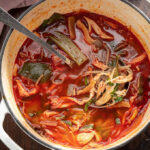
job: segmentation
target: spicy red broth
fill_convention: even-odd
[[[80,51],[82,56],[80,59],[84,60],[83,64],[78,65],[78,60],[74,60],[74,64],[71,68],[55,55],[44,49],[36,43],[29,39],[24,42],[16,58],[13,75],[13,88],[16,102],[21,112],[27,121],[40,135],[45,137],[52,142],[75,148],[92,148],[111,143],[117,140],[129,132],[134,127],[140,116],[144,114],[148,103],[150,87],[149,86],[150,64],[143,47],[135,36],[124,26],[114,20],[101,15],[83,11],[66,14],[54,14],[50,19],[45,21],[39,28],[34,31],[44,40],[48,42],[51,46],[71,60],[73,60],[72,52],[65,52],[65,42],[69,38]],[[102,72],[109,75],[107,77],[103,75],[96,79],[96,76]],[[92,104],[106,108],[93,108]],[[56,36],[60,41],[60,43],[55,42]],[[127,80],[128,88],[125,87],[125,79]],[[128,72],[123,69],[127,68]],[[112,75],[113,69],[115,73]],[[95,71],[99,73],[92,73]],[[64,37],[65,41],[61,37]],[[57,33],[55,38],[56,30]]]

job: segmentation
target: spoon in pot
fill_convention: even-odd
[[[19,23],[19,21],[14,18],[3,9],[0,6],[0,22],[2,22],[10,27],[15,29],[27,36],[29,38],[40,44],[42,46],[56,55],[60,58],[68,65],[71,67],[72,65],[72,61],[68,58],[61,54],[53,48],[47,43],[41,39],[32,32],[27,29],[26,27]]]

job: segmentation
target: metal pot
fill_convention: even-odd
[[[81,9],[89,10],[89,11],[104,15],[116,20],[129,28],[141,42],[150,60],[150,19],[143,14],[139,9],[132,5],[122,0],[44,0],[29,8],[19,19],[21,23],[27,27],[31,31],[38,27],[42,22],[45,19],[51,16],[55,12],[66,13]],[[0,62],[1,67],[0,72],[1,70],[1,91],[3,96],[3,100],[1,101],[0,108],[0,115],[1,113],[0,122],[0,135],[1,139],[10,149],[14,149],[16,150],[21,148],[15,144],[5,132],[2,125],[6,113],[10,113],[20,128],[27,134],[36,141],[44,146],[52,149],[73,150],[73,148],[69,148],[62,145],[55,144],[42,137],[32,129],[29,125],[25,120],[17,107],[13,93],[12,84],[12,75],[13,65],[18,52],[26,37],[20,33],[14,30],[10,30],[6,38],[1,51],[1,64]],[[118,140],[108,145],[98,148],[99,150],[114,149],[124,145],[128,142],[134,137],[138,135],[150,122],[150,106],[149,104],[139,124],[134,128],[126,135]]]

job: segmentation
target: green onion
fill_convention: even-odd
[[[60,120],[65,118],[65,116],[63,115],[56,117],[56,120]]]
[[[116,97],[115,102],[118,103],[116,102],[121,102],[123,99],[123,97],[119,96],[121,97]]]
[[[119,74],[119,68],[118,70],[119,62],[119,56],[116,56],[115,67],[114,75],[113,76],[114,78],[118,76]]]
[[[44,110],[42,109],[41,111],[40,109],[37,113],[36,111],[36,115],[41,115],[42,114]]]
[[[118,90],[119,86],[119,84],[117,83],[114,89],[111,93],[112,97],[114,96],[116,91]]]
[[[114,84],[115,83],[109,82],[108,81],[108,85],[113,86]]]
[[[55,32],[54,35],[50,35],[49,38],[54,42],[63,50],[75,61],[78,66],[82,65],[86,60],[87,62],[87,58],[81,51],[72,41],[70,38],[63,34],[59,32]]]
[[[29,113],[27,114],[31,117],[35,116],[35,114],[33,113]]]
[[[80,131],[86,131],[94,128],[94,124],[88,124],[90,125],[86,125],[80,128]]]
[[[108,66],[111,67],[115,67],[116,63],[115,61],[111,60],[108,62]]]
[[[68,120],[63,120],[64,123],[70,126],[72,126],[72,122]]]
[[[120,118],[116,118],[115,120],[116,124],[121,124]]]
[[[88,111],[88,107],[96,100],[94,99],[89,100],[87,103],[86,103],[84,107],[84,111],[87,112]]]
[[[86,76],[84,80],[86,86],[87,84],[88,86],[88,78]]]
[[[65,19],[65,18],[62,14],[56,13],[55,13],[48,19],[44,20],[42,24],[40,25],[39,29],[42,30],[48,25],[53,24],[55,22],[60,21],[64,21]]]

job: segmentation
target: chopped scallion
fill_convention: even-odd
[[[116,97],[115,102],[118,103],[116,102],[121,102],[123,99],[123,97],[119,96],[121,97]]]
[[[63,115],[56,117],[56,120],[60,120],[65,118],[65,116]]]
[[[86,76],[84,80],[86,86],[87,84],[88,86],[88,78]]]
[[[94,99],[89,100],[85,105],[84,108],[85,112],[89,111],[88,110],[88,108],[90,105],[91,104],[96,100]]]
[[[86,125],[80,128],[80,131],[84,131],[89,130],[94,128],[94,124],[90,124]]]
[[[35,114],[33,113],[29,113],[27,114],[31,117],[35,116]]]
[[[120,118],[116,118],[115,121],[117,125],[120,124],[121,124]]]
[[[63,120],[64,123],[70,126],[72,126],[72,122],[68,120]]]
[[[113,86],[114,84],[115,83],[109,82],[108,81],[108,85]]]
[[[119,72],[118,65],[119,67],[119,56],[116,56],[115,67],[114,75],[113,76],[114,78],[118,76]]]
[[[116,91],[118,90],[119,86],[119,84],[117,83],[114,89],[111,93],[112,97],[114,96]]]

